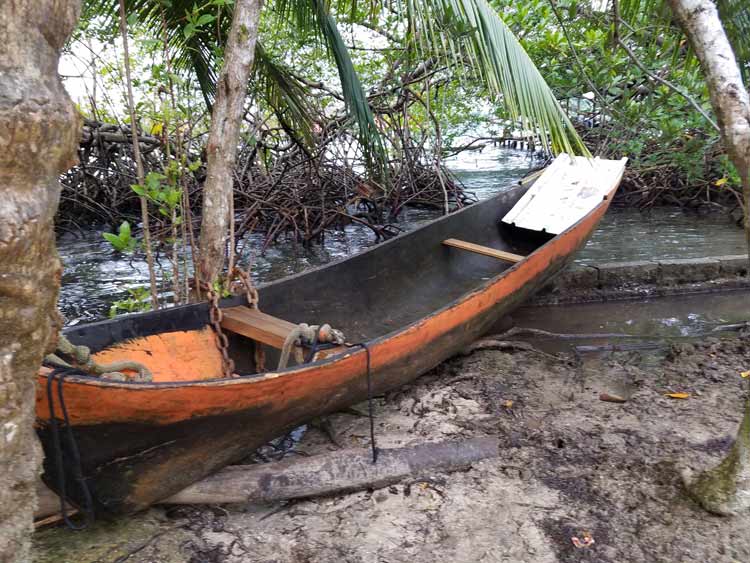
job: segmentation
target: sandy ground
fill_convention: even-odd
[[[579,357],[569,354],[553,356],[541,352],[485,350],[450,360],[412,384],[377,400],[377,435],[381,447],[482,435],[498,435],[505,444],[500,456],[458,473],[421,475],[386,489],[265,506],[155,508],[144,514],[118,522],[97,524],[93,530],[76,534],[60,528],[38,531],[35,538],[37,561],[218,562],[300,563],[305,562],[397,563],[473,562],[750,562],[750,514],[728,519],[706,514],[685,496],[677,471],[687,465],[698,468],[715,464],[729,447],[739,422],[745,382],[738,373],[750,369],[750,334],[735,335],[676,346],[664,357],[620,352]],[[368,420],[352,413],[340,413],[329,419],[343,446],[367,445]],[[296,450],[317,454],[335,447],[319,429],[310,428]],[[628,397],[624,404],[601,401],[601,392]],[[594,539],[590,547],[575,547],[572,537]],[[668,398],[670,392],[690,393],[687,399]]]

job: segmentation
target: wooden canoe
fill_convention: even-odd
[[[253,330],[260,330],[266,343],[289,327],[284,322],[328,323],[344,332],[348,342],[365,343],[369,349],[372,390],[376,395],[405,384],[464,348],[563,269],[586,241],[608,207],[624,169],[623,165],[602,181],[596,201],[559,234],[535,231],[499,221],[513,210],[516,221],[522,222],[525,215],[516,213],[519,206],[532,210],[547,197],[522,184],[346,259],[259,287],[261,309],[268,317],[258,326],[243,326],[242,297],[223,301],[225,331],[231,331],[230,350],[240,377],[222,378],[221,362],[208,321],[208,304],[200,303],[67,328],[65,334],[73,343],[87,345],[101,362],[126,359],[144,362],[155,375],[152,383],[110,381],[84,375],[68,375],[62,385],[68,417],[79,450],[82,470],[98,512],[125,513],[143,509],[230,463],[236,462],[272,439],[314,418],[367,399],[367,353],[362,346],[342,347],[330,356],[277,371],[255,372]],[[45,451],[44,481],[57,490],[55,455],[50,429],[46,374],[40,372],[37,396],[37,430]],[[66,471],[67,495],[75,504],[83,501],[72,471]],[[270,366],[279,355],[273,342],[263,346]],[[61,443],[67,467],[71,464],[67,441]],[[536,183],[552,181],[544,176]]]

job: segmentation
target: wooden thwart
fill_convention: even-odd
[[[441,242],[442,244],[467,251],[473,252],[494,258],[515,263],[522,261],[525,257],[523,256],[499,250],[484,246],[455,239],[447,239]]]
[[[286,339],[297,326],[293,323],[245,306],[222,309],[223,317],[221,324],[223,329],[249,338],[277,349],[282,349]],[[315,355],[315,360],[322,359],[346,351],[347,346],[336,346],[336,347],[320,350]]]
[[[223,317],[221,324],[222,328],[278,349],[282,348],[287,337],[297,326],[292,323],[284,320],[261,312],[257,309],[243,306],[222,309]]]

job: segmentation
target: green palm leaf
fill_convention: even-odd
[[[213,46],[217,44],[216,26],[201,29],[189,37],[185,37],[184,30],[187,21],[186,14],[192,11],[194,0],[172,0],[165,2],[158,0],[125,0],[125,8],[128,15],[136,18],[139,23],[147,27],[153,36],[161,38],[165,33],[170,51],[174,54],[174,65],[177,70],[189,70],[194,73],[206,102],[210,106],[214,96],[217,76]],[[108,28],[116,35],[119,23],[118,0],[85,0],[84,9],[100,18],[102,27]],[[222,25],[223,33],[227,32],[231,14],[227,14]]]
[[[313,109],[307,101],[308,91],[290,72],[288,68],[272,58],[258,40],[255,53],[253,87],[272,109],[286,132],[299,144],[308,149],[312,149],[315,143],[313,132]]]
[[[467,62],[483,80],[491,93],[501,100],[511,117],[520,121],[524,127],[535,131],[544,145],[556,152],[589,154],[572,125],[533,62],[510,30],[485,0],[406,0],[406,9],[412,40],[424,58],[437,52],[460,68]]]
[[[384,180],[387,176],[387,157],[365,92],[353,64],[347,48],[338,30],[335,20],[328,10],[323,0],[312,0],[316,10],[316,15],[321,33],[325,39],[327,47],[335,62],[341,83],[343,97],[347,108],[357,124],[359,132],[359,140],[363,148],[368,169],[374,172],[375,177]]]
[[[347,48],[339,32],[336,22],[329,9],[329,3],[324,0],[278,0],[269,6],[274,9],[281,19],[289,21],[301,33],[310,34],[323,42],[336,65],[347,110],[353,118],[358,128],[358,137],[363,150],[368,169],[376,178],[385,179],[387,175],[387,156],[366,95]],[[352,4],[352,9],[357,8]]]

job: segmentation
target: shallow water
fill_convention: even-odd
[[[576,261],[580,263],[601,263],[619,261],[689,258],[737,254],[743,254],[747,252],[743,230],[735,225],[725,214],[700,215],[671,208],[657,208],[644,213],[631,208],[611,208],[585,247],[579,254]]]
[[[559,333],[619,333],[657,340],[662,338],[693,337],[711,333],[718,327],[750,320],[750,291],[739,290],[717,293],[671,296],[633,301],[617,301],[559,306],[522,307],[512,316],[517,326],[536,328]]]
[[[556,306],[523,307],[513,312],[511,320],[505,319],[495,332],[504,332],[512,324],[516,329],[529,328],[557,334],[549,335],[524,332],[499,338],[527,341],[537,349],[549,353],[574,352],[587,369],[597,369],[600,362],[619,357],[626,363],[635,362],[644,368],[657,366],[668,353],[673,345],[701,341],[709,337],[720,338],[737,334],[737,326],[750,321],[750,291],[739,290],[717,293],[669,296],[650,299]]]
[[[702,217],[669,209],[658,209],[645,214],[629,209],[612,209],[578,258],[578,262],[584,263],[661,258],[676,258],[741,253],[744,245],[742,231],[721,215]],[[117,253],[102,239],[101,232],[92,230],[80,236],[66,235],[59,237],[58,246],[64,265],[60,307],[69,325],[106,317],[112,303],[127,296],[127,289],[147,285],[148,272],[144,262]],[[252,275],[257,283],[270,281],[355,254],[376,242],[371,231],[358,225],[351,225],[342,230],[329,233],[323,245],[305,248],[291,240],[283,239],[260,255],[263,235],[252,235],[248,241],[248,260],[252,261]],[[480,152],[465,153],[450,161],[451,169],[464,185],[480,199],[488,197],[514,184],[539,162],[524,151],[488,148]],[[440,212],[424,209],[406,209],[398,219],[398,227],[408,230],[438,216]],[[166,273],[171,268],[165,256],[159,261]]]

